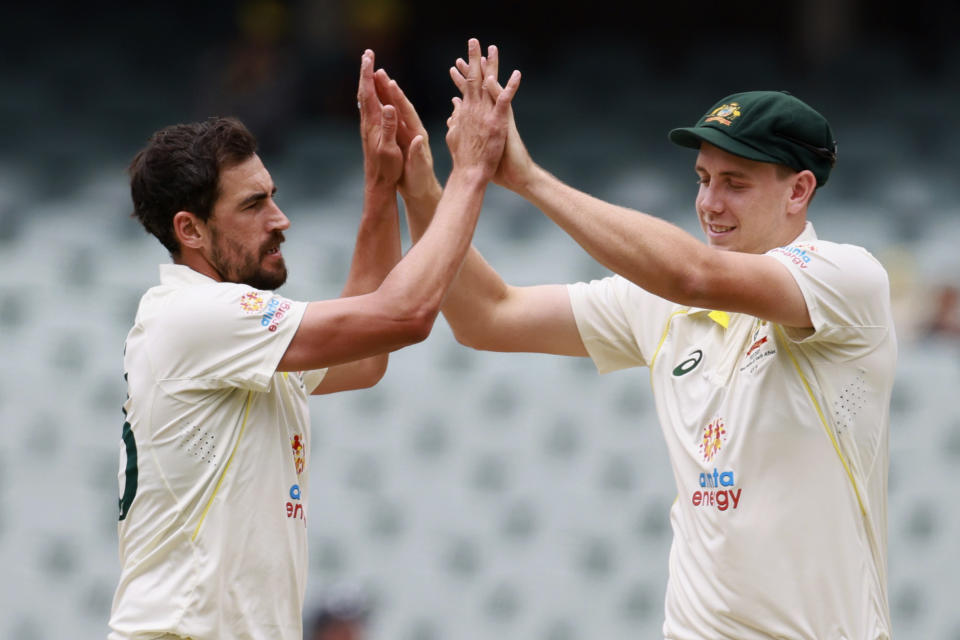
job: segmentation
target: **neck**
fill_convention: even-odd
[[[192,249],[182,249],[178,256],[174,256],[173,260],[174,264],[186,266],[210,278],[219,282],[224,282],[225,278],[210,262],[202,252]]]

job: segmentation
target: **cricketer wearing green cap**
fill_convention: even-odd
[[[778,91],[752,91],[730,95],[716,104],[702,116],[695,126],[674,129],[669,133],[670,140],[681,146],[699,149],[702,142],[707,142],[727,152],[747,159],[784,165],[797,171],[810,170],[816,178],[818,186],[823,186],[836,162],[837,145],[829,124],[821,114],[805,103],[786,92]]]
[[[533,203],[613,273],[607,278],[565,285],[511,286],[472,248],[441,309],[459,341],[478,350],[539,352],[592,358],[600,374],[629,367],[648,367],[657,413],[673,469],[675,500],[669,513],[673,532],[663,624],[664,638],[731,638],[878,639],[891,637],[887,594],[886,527],[889,408],[896,353],[887,274],[864,248],[818,239],[806,215],[814,191],[825,184],[836,159],[836,143],[826,119],[799,99],[783,92],[759,91],[729,95],[706,111],[694,126],[672,130],[670,139],[697,152],[692,166],[700,184],[694,204],[706,244],[662,219],[602,201],[561,182],[533,161],[513,124],[494,180]],[[440,191],[427,155],[401,142],[405,157],[405,183],[400,185],[414,239],[426,229]],[[403,121],[399,141],[426,135],[404,95],[390,92]],[[459,59],[450,74],[462,91],[471,65]],[[498,51],[487,50],[484,75],[497,75]],[[500,84],[488,80],[487,91],[498,96]]]

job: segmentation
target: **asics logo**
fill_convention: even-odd
[[[703,355],[702,350],[698,349],[689,354],[688,358],[681,362],[674,368],[672,373],[676,377],[684,375],[696,368],[700,363]]]

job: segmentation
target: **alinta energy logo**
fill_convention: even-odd
[[[298,519],[304,522],[304,526],[306,526],[305,510],[301,501],[302,494],[299,484],[295,484],[290,487],[289,494],[290,500],[285,504],[287,518]]]
[[[725,511],[731,508],[737,510],[742,493],[742,488],[735,488],[736,482],[733,470],[720,471],[714,467],[713,472],[700,472],[698,482],[701,489],[694,491],[691,499],[694,507],[712,507],[720,511]]]
[[[816,253],[816,247],[807,243],[799,243],[777,248],[771,251],[786,256],[797,266],[802,269],[807,269],[811,260],[810,253]]]
[[[285,503],[287,518],[299,519],[305,523],[305,512],[304,507],[301,501],[301,488],[299,484],[295,484],[290,487],[289,495],[290,500]],[[300,434],[296,434],[290,439],[295,469],[299,478],[304,469],[305,463],[305,447],[302,438]]]
[[[271,332],[275,332],[279,324],[285,316],[287,311],[291,308],[290,302],[284,299],[277,297],[273,297],[266,306],[266,309],[261,319],[261,325]]]
[[[700,489],[694,491],[691,497],[692,503],[695,507],[714,507],[720,511],[725,511],[730,508],[737,509],[743,489],[735,488],[735,475],[733,470],[720,471],[715,467],[712,472],[703,472],[699,474],[698,482]],[[711,462],[723,448],[728,438],[728,432],[723,418],[717,416],[704,428],[699,446],[699,450],[703,457],[704,462]]]

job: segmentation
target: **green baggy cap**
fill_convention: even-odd
[[[669,131],[669,139],[677,145],[697,149],[705,141],[732,154],[756,161],[782,164],[799,171],[808,169],[815,175],[818,187],[826,183],[837,157],[837,145],[828,122],[819,112],[785,91],[751,91],[730,95],[717,103],[692,127],[677,128]]]

